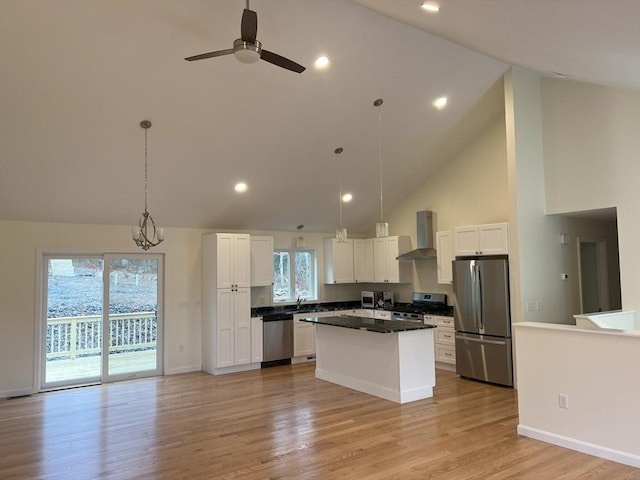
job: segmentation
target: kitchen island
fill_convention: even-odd
[[[404,403],[432,397],[435,384],[435,363],[433,326],[415,322],[376,319],[351,316],[333,316],[329,317],[310,317],[300,320],[315,324],[316,332],[316,378],[324,380],[399,403]]]

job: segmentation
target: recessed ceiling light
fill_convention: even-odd
[[[315,60],[315,64],[316,68],[322,69],[327,67],[329,64],[329,59],[325,56],[320,56]]]
[[[344,193],[342,197],[342,201],[346,203],[350,202],[353,198],[353,195],[350,193]]]
[[[440,8],[438,3],[429,1],[430,2],[422,2],[421,7],[423,9],[429,12],[435,13],[439,12],[439,8]]]
[[[243,182],[240,182],[235,185],[235,191],[239,193],[243,193],[246,192],[248,188],[247,184]]]
[[[448,99],[446,98],[448,97],[440,97],[433,101],[433,106],[438,109],[442,109],[446,107]]]

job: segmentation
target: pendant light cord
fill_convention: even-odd
[[[340,229],[344,228],[343,227],[343,223],[342,202],[342,162],[340,162],[339,169],[339,219]]]
[[[338,165],[339,179],[339,226],[341,231],[343,228],[343,224],[342,203],[343,203],[342,198],[342,163],[340,160],[339,156],[343,151],[343,147],[339,147],[334,150],[339,163]]]
[[[384,221],[383,206],[383,180],[382,157],[382,113],[380,110],[378,115],[379,119],[379,171],[380,193],[380,201],[381,223],[385,222]]]
[[[147,177],[148,163],[148,143],[147,139],[148,133],[148,128],[144,128],[145,134],[145,166],[144,170],[145,180],[145,186],[144,190],[145,198],[145,213],[148,212],[148,205],[147,201],[148,193],[148,181]]]

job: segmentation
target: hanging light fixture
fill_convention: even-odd
[[[382,112],[380,108],[378,113],[379,133],[378,138],[379,136],[379,172],[380,194],[380,222],[376,224],[376,237],[389,237],[389,227],[388,223],[384,222],[383,197],[383,182],[382,159]],[[383,103],[383,98],[378,98],[373,103],[374,107],[380,107]]]
[[[343,227],[343,223],[342,206],[343,202],[342,187],[342,164],[338,165],[339,177],[339,229],[336,230],[336,240],[338,243],[342,243],[346,242],[347,238],[347,229]],[[339,147],[334,150],[335,155],[340,155],[343,151],[343,147]]]
[[[164,240],[164,233],[163,228],[157,228],[154,221],[147,208],[148,184],[147,176],[148,154],[148,130],[152,125],[151,121],[146,120],[140,121],[140,127],[144,129],[145,133],[145,150],[144,177],[145,175],[144,191],[145,205],[144,210],[139,219],[139,223],[137,227],[132,227],[132,238],[137,246],[141,247],[145,251],[152,247],[156,246]]]

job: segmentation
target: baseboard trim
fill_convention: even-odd
[[[165,375],[171,375],[187,373],[195,372],[200,371],[202,370],[201,365],[193,365],[189,366],[166,369],[164,372]]]
[[[13,398],[25,396],[27,396],[37,393],[31,388],[27,388],[29,389],[23,389],[9,390],[0,392],[0,398]]]
[[[640,456],[598,445],[567,437],[520,424],[517,428],[517,433],[521,435],[545,442],[605,459],[638,468],[640,468]]]

